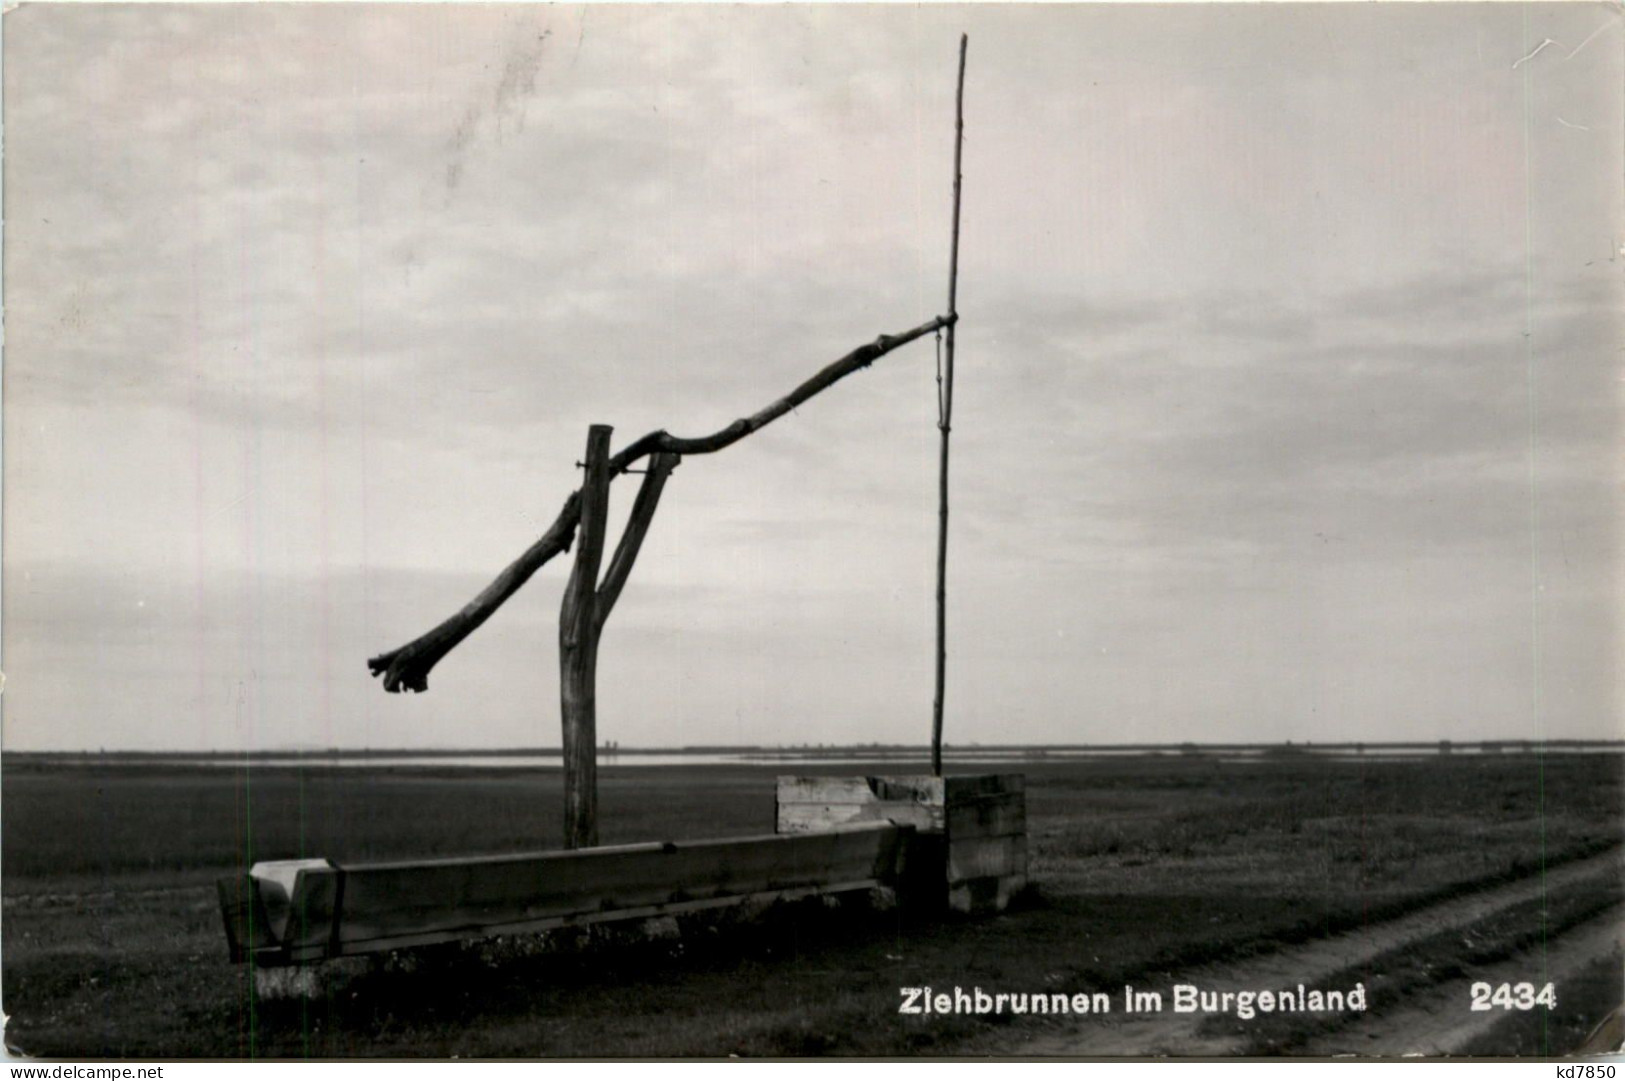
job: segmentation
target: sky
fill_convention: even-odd
[[[1615,5],[1437,4],[1219,6],[23,6],[4,15],[3,745],[6,750],[510,747],[558,745],[557,612],[568,559],[553,562],[433,671],[426,695],[385,695],[364,664],[457,610],[545,528],[576,483],[588,424],[613,424],[616,449],[652,428],[701,435],[762,407],[853,346],[922,323],[946,308],[957,40],[969,33],[950,536],[947,743],[1616,738],[1621,735],[1621,392],[1625,41]],[[926,742],[931,728],[937,443],[932,340],[891,354],[741,444],[682,462],[600,646],[597,733],[624,746]]]

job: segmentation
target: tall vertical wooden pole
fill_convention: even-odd
[[[588,435],[575,561],[563,598],[560,614],[559,647],[565,808],[564,845],[572,849],[598,845],[597,819],[595,669],[601,622],[598,617],[598,577],[605,541],[610,477],[608,463],[612,427],[592,424]]]
[[[955,346],[957,279],[960,219],[964,84],[968,35],[961,34],[956,102],[952,231],[947,314],[948,320],[939,401],[940,458],[939,473],[939,524],[936,593],[936,659],[932,738],[932,772],[940,777],[942,770],[942,744],[946,650],[946,556],[948,531],[948,475]]]

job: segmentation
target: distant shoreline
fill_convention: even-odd
[[[1149,754],[1154,755],[1384,755],[1584,752],[1625,751],[1625,740],[1547,739],[1501,739],[1474,741],[1431,741],[1234,743],[999,744],[952,746],[944,749],[948,759],[1037,759]],[[556,747],[485,749],[352,749],[228,751],[104,750],[5,751],[2,756],[17,762],[224,762],[253,763],[267,760],[313,762],[345,761],[478,759],[496,761],[517,758],[557,758],[562,752]],[[599,758],[611,760],[652,756],[710,758],[721,756],[762,763],[838,759],[866,761],[929,756],[929,748],[923,745],[880,744],[832,746],[698,745],[675,747],[601,748]]]

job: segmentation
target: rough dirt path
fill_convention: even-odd
[[[1407,998],[1403,1007],[1373,1018],[1373,1027],[1381,1029],[1381,1043],[1402,1046],[1404,1055],[1447,1055],[1460,1050],[1476,1036],[1508,1016],[1500,1007],[1475,1013],[1468,1008],[1471,982],[1482,981],[1492,984],[1532,982],[1537,988],[1549,981],[1557,984],[1598,959],[1609,955],[1625,943],[1625,906],[1615,906],[1597,917],[1571,929],[1542,948],[1534,948],[1499,963],[1475,969],[1471,975],[1447,980]],[[1307,1055],[1330,1056],[1371,1053],[1374,1040],[1361,1033],[1342,1030],[1308,1042],[1302,1052]]]
[[[1555,893],[1583,881],[1621,876],[1621,854],[1617,850],[1565,865],[1546,874],[1440,903],[1381,923],[1262,956],[1179,971],[1168,981],[1147,979],[1136,985],[1168,995],[1168,984],[1179,982],[1215,990],[1263,990],[1298,986],[1329,988],[1328,977],[1444,931],[1464,927],[1502,909]],[[1503,1011],[1469,1012],[1468,985],[1477,978],[1494,982],[1493,973],[1505,969],[1515,982],[1536,978],[1554,981],[1605,954],[1618,939],[1621,911],[1613,908],[1603,917],[1588,921],[1547,944],[1546,956],[1517,957],[1459,980],[1442,983],[1407,1001],[1402,1009],[1365,1015],[1344,1032],[1330,1035],[1302,1053],[1310,1055],[1377,1054],[1388,1056],[1448,1053],[1505,1016]],[[1211,1036],[1199,1033],[1208,1015],[1171,1013],[1167,1002],[1163,1013],[1113,1014],[1070,1019],[1065,1030],[1049,1032],[1001,1050],[1005,1053],[1026,1056],[1234,1056],[1245,1052],[1245,1036]],[[1114,1010],[1120,1010],[1120,993],[1114,993]]]

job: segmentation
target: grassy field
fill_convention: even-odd
[[[3,778],[4,1005],[10,1046],[32,1055],[140,1057],[951,1055],[1004,1046],[1039,1019],[899,1016],[899,987],[922,985],[1047,990],[1113,989],[1133,979],[1343,931],[1620,844],[1625,761],[1614,755],[1482,755],[1399,762],[1284,757],[1240,765],[1187,756],[1027,765],[1034,896],[1006,915],[972,922],[916,921],[906,913],[800,906],[749,924],[696,921],[680,938],[652,944],[606,934],[567,942],[526,939],[398,954],[324,999],[256,1005],[248,971],[228,964],[212,882],[257,860],[312,855],[352,862],[551,847],[559,832],[560,780],[557,771],[396,769],[236,769],[144,765],[63,766],[8,759]],[[603,843],[772,832],[773,776],[789,766],[608,767],[600,775]],[[1594,1020],[1571,1011],[1561,1025],[1508,1027],[1504,1054],[1564,1053]],[[1261,1048],[1291,1049],[1295,1036],[1260,1029]],[[1613,1004],[1605,993],[1588,996],[1583,1010],[1598,1016]],[[811,772],[862,773],[853,765]]]

